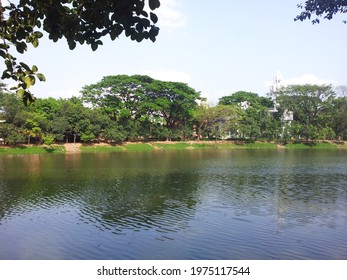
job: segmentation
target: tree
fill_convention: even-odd
[[[240,108],[240,118],[237,124],[237,128],[239,136],[243,138],[254,139],[261,137],[271,140],[278,134],[278,124],[275,119],[270,116],[268,109],[269,108],[273,107],[273,102],[270,98],[262,97],[255,93],[243,91],[239,91],[227,96],[225,96],[219,99],[219,104],[228,105]]]
[[[18,4],[10,3],[5,7],[0,0],[0,34],[2,41],[0,45],[0,55],[4,60],[6,68],[2,75],[2,79],[10,78],[18,82],[16,89],[26,106],[35,99],[29,90],[30,86],[34,85],[37,79],[41,81],[45,80],[44,75],[40,73],[35,65],[31,67],[22,62],[18,62],[13,52],[23,53],[28,50],[28,44],[36,48],[39,44],[39,40],[43,37],[42,31],[47,31],[50,39],[56,42],[64,37],[67,41],[68,45],[71,50],[75,48],[77,43],[90,45],[94,52],[104,42],[100,39],[108,34],[113,41],[124,32],[132,40],[140,42],[144,39],[149,39],[154,42],[159,32],[159,28],[154,25],[159,21],[155,13],[148,12],[147,3],[151,12],[160,6],[160,0],[120,0],[116,1],[104,0],[93,1],[77,0],[44,1],[38,0],[20,0]]]
[[[125,75],[105,76],[100,82],[83,87],[81,92],[84,102],[90,104],[95,108],[102,108],[115,121],[127,131],[128,138],[136,138],[150,135],[144,132],[144,127],[147,127],[147,131],[153,128],[162,135],[163,130],[157,129],[158,122],[167,129],[168,134],[167,138],[178,137],[179,131],[192,117],[192,113],[197,105],[197,100],[200,99],[200,93],[183,83],[173,82],[166,82],[153,79],[147,76],[135,75],[131,76]]]
[[[18,129],[18,127],[11,123],[5,123],[0,126],[0,133],[5,140],[5,143],[12,144],[20,144],[25,142],[25,136],[22,130]]]
[[[148,84],[154,81],[153,79],[147,76],[133,75],[134,76],[122,75],[115,76],[106,76],[99,82],[95,84],[84,86],[81,92],[84,103],[91,105],[94,108],[102,108],[114,119],[118,118],[133,119],[139,118],[144,114],[148,114],[141,109],[143,104],[145,93],[148,87]]]
[[[243,91],[238,91],[228,96],[224,96],[220,98],[218,104],[221,105],[239,105],[239,103],[247,101],[247,102],[251,103],[255,103],[258,98],[258,95],[255,93]]]
[[[52,97],[48,97],[50,98],[41,98],[37,99],[35,103],[31,106],[27,108],[27,110],[43,115],[50,121],[52,121],[59,111],[63,105],[63,99],[55,99]]]
[[[311,16],[315,14],[317,17],[312,20],[313,25],[320,22],[319,17],[322,17],[326,19],[331,20],[335,14],[342,13],[347,13],[347,0],[308,0],[303,4],[298,4],[297,7],[305,10],[293,20],[298,20],[302,21],[307,19],[311,19]],[[342,22],[346,23],[346,19]]]
[[[147,102],[150,115],[159,120],[163,119],[163,125],[171,132],[179,130],[185,126],[193,116],[193,113],[197,106],[197,101],[202,99],[199,92],[196,91],[185,83],[175,82],[168,82],[155,80],[154,82],[150,84]],[[169,136],[167,140],[168,140],[172,137]]]
[[[332,89],[332,85],[313,85],[308,84],[304,85],[293,85],[283,88],[278,94],[277,101],[281,109],[292,111],[294,116],[294,123],[301,129],[297,129],[297,133],[298,137],[304,137],[307,139],[315,139],[320,138],[316,134],[323,130],[322,129],[330,126],[333,113],[332,109],[333,105],[333,101],[335,97],[335,93]]]
[[[345,85],[339,85],[341,86],[337,86],[335,89],[335,90],[337,94],[337,96],[338,96],[342,97],[347,98],[347,86]]]
[[[248,102],[250,106],[255,106],[260,105],[266,107],[272,107],[273,105],[273,101],[269,98],[263,97],[258,95],[258,94],[251,92],[242,91],[238,91],[228,96],[224,96],[219,99],[219,103],[217,104],[224,105],[240,105],[240,103],[244,102]]]
[[[347,96],[343,97],[339,97],[333,101],[331,126],[338,139],[347,139]]]
[[[139,137],[139,131],[142,127],[141,123],[143,119],[148,118],[149,112],[145,99],[148,92],[148,84],[154,81],[153,79],[147,76],[133,75],[134,76],[122,75],[115,76],[106,76],[98,83],[86,86],[81,91],[83,100],[86,104],[90,105],[95,109],[102,109],[113,121],[117,122],[118,130],[122,132],[123,128],[125,132],[117,135],[123,134],[126,138],[131,139]],[[108,135],[113,135],[111,138],[115,138],[112,133],[108,133]]]
[[[218,105],[213,107],[199,106],[195,112],[194,116],[195,122],[195,135],[199,141],[200,137],[206,136],[211,137],[212,135],[215,139],[219,139],[225,137],[230,133],[235,132],[235,126],[236,122],[240,119],[240,112],[237,107],[230,106],[226,105]]]
[[[3,115],[3,119],[8,123],[13,123],[16,115],[21,109],[22,111],[23,104],[21,104],[17,96],[14,95],[6,92],[0,92],[0,111],[1,109]]]

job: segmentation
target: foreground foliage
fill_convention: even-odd
[[[103,0],[94,1],[76,0],[45,1],[37,0],[20,0],[17,4],[10,2],[4,6],[0,0],[0,34],[1,38],[0,49],[0,55],[3,59],[6,67],[2,75],[2,79],[12,79],[18,82],[16,88],[18,94],[23,101],[27,105],[33,102],[34,98],[29,89],[37,80],[44,81],[44,76],[35,65],[30,67],[25,63],[17,61],[16,53],[22,54],[28,50],[28,45],[38,47],[39,41],[43,36],[42,30],[49,34],[49,38],[55,42],[61,39],[65,38],[71,50],[75,48],[77,43],[90,45],[93,51],[103,44],[102,38],[108,35],[113,41],[123,33],[132,40],[139,42],[145,39],[149,39],[154,42],[159,32],[159,28],[155,26],[158,20],[156,14],[152,12],[160,6],[159,0],[119,0],[115,1]]]
[[[296,5],[300,8],[304,10],[294,19],[302,21],[309,19],[314,15],[317,17],[312,19],[312,24],[320,23],[319,17],[330,20],[334,17],[334,15],[342,13],[342,14],[347,12],[347,0],[308,0],[303,3]],[[346,19],[342,22],[346,23]]]

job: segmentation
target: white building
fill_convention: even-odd
[[[273,79],[273,83],[270,87],[270,97],[273,99],[274,103],[274,108],[269,109],[269,113],[271,114],[279,112],[278,111],[277,107],[278,107],[277,99],[278,93],[283,87],[285,87],[283,76],[280,71],[277,71],[274,75]],[[285,110],[281,118],[283,122],[289,122],[293,121],[293,112],[291,111]]]
[[[273,79],[273,83],[271,87],[270,85],[270,94],[272,94],[276,95],[276,93],[284,87],[284,81],[283,76],[280,71],[277,71],[274,75]]]

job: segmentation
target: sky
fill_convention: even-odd
[[[156,42],[144,41],[137,43],[122,35],[112,42],[107,35],[103,40],[104,45],[94,52],[86,45],[78,45],[72,52],[64,39],[56,43],[48,39],[48,33],[41,40],[38,49],[30,48],[25,55],[18,55],[18,59],[30,65],[36,65],[46,77],[46,83],[38,82],[30,91],[37,97],[67,98],[80,95],[81,87],[99,82],[104,76],[124,74],[131,75],[137,74],[150,76],[156,79],[186,83],[207,98],[211,104],[216,104],[220,98],[240,90],[254,92],[262,96],[267,95],[275,73],[279,70],[283,75],[285,84],[300,84],[309,83],[318,84],[347,85],[347,24],[342,24],[343,16],[338,16],[331,20],[322,20],[320,24],[313,25],[310,21],[294,22],[294,17],[301,11],[296,5],[304,0],[248,0],[161,0],[161,7],[155,11],[159,18],[157,25],[160,29]],[[11,80],[4,80],[6,84],[11,84]],[[1,65],[0,72],[5,67]]]

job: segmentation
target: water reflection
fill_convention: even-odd
[[[114,233],[118,234],[122,234],[124,230],[146,230],[152,228],[160,232],[165,233],[175,232],[182,229],[187,226],[187,221],[192,217],[196,200],[194,200],[195,193],[199,184],[198,180],[186,174],[175,174],[150,175],[144,176],[143,174],[137,176],[126,174],[117,177],[113,180],[105,180],[96,186],[95,180],[87,181],[80,197],[82,201],[80,210],[81,220],[93,224],[101,229],[110,230]]]
[[[0,157],[0,253],[0,259],[19,258],[106,259],[110,258],[131,259],[171,258],[178,259],[225,259],[318,258],[347,259],[347,242],[345,238],[347,227],[347,183],[346,152],[302,151],[241,151],[212,150],[208,151],[157,151],[149,153],[123,153],[13,156]]]

